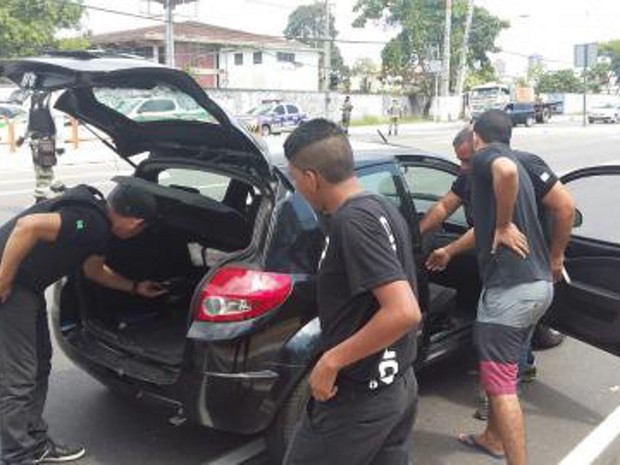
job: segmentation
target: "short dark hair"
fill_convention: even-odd
[[[155,197],[149,192],[136,186],[124,184],[118,184],[107,196],[108,204],[113,208],[115,212],[122,216],[144,219],[147,222],[153,222],[157,217],[157,203]]]
[[[511,139],[513,123],[510,117],[504,111],[497,109],[490,109],[481,114],[475,121],[473,131],[486,143],[503,143],[509,145]]]
[[[303,124],[293,131],[284,143],[284,155],[291,164],[302,170],[314,170],[331,183],[336,184],[350,178],[354,173],[354,163],[353,152],[348,138],[338,124],[323,118],[317,118]],[[304,150],[313,146],[311,150]]]
[[[468,140],[471,140],[473,131],[471,127],[471,126],[468,125],[461,130],[459,132],[455,137],[452,142],[453,148],[457,149],[459,147],[465,142]]]

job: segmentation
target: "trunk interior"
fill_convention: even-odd
[[[161,220],[130,240],[113,240],[106,253],[106,265],[132,280],[153,280],[167,283],[168,292],[162,296],[150,299],[104,288],[79,275],[70,279],[62,292],[60,322],[62,332],[82,353],[106,365],[141,378],[157,378],[161,383],[173,380],[163,372],[179,368],[184,358],[187,332],[192,319],[190,304],[197,285],[211,268],[222,260],[249,246],[255,219],[262,199],[256,188],[232,179],[222,197],[217,201],[202,195],[195,189],[177,185],[165,187],[136,178],[128,178],[122,181],[142,187],[155,192]],[[142,373],[149,364],[155,370],[165,370],[159,375]],[[240,195],[244,201],[234,201]]]

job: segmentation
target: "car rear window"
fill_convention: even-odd
[[[166,85],[159,85],[149,89],[127,88],[112,88],[100,87],[92,89],[95,97],[98,102],[127,117],[137,122],[169,121],[182,120],[204,122],[218,124],[214,117],[206,109],[201,106],[189,95],[173,87]]]
[[[158,184],[179,189],[184,191],[198,193],[220,202],[224,199],[232,178],[196,169],[180,168],[169,168],[158,173]]]

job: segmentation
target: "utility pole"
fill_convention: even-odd
[[[330,16],[331,18],[330,9],[330,0],[325,0],[325,29],[324,52],[323,81],[325,96],[325,117],[329,120],[330,92],[331,64],[331,43]]]
[[[468,0],[467,11],[464,34],[459,63],[458,73],[455,92],[457,96],[462,96],[465,78],[466,78],[467,66],[467,57],[469,46],[469,41],[473,19],[474,7],[474,0]]]
[[[451,57],[450,42],[451,30],[452,8],[452,0],[446,0],[445,5],[445,25],[443,51],[443,63],[440,87],[441,109],[441,119],[444,120],[448,118],[448,105],[447,98],[449,95],[450,61]]]
[[[173,26],[173,18],[174,0],[165,0],[165,5],[166,39],[166,64],[171,67],[175,67],[174,35]]]

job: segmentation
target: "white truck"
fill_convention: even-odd
[[[529,127],[535,123],[545,123],[549,121],[551,116],[559,102],[545,102],[537,101],[534,94],[533,88],[525,86],[512,86],[491,82],[473,87],[469,93],[469,110],[472,121],[485,111],[491,109],[499,109],[505,111],[510,114],[514,124],[524,124]]]

